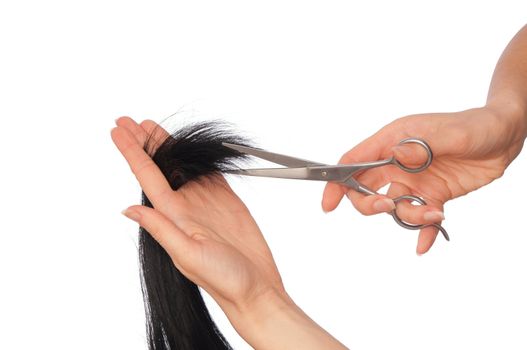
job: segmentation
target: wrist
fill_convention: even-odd
[[[249,304],[239,305],[232,310],[226,311],[227,316],[239,334],[243,337],[250,337],[253,332],[264,329],[277,315],[282,317],[297,311],[298,307],[288,295],[285,291],[281,292],[271,288],[270,290],[253,299]]]
[[[527,136],[527,106],[523,103],[521,99],[507,98],[509,99],[499,99],[495,98],[488,101],[484,108],[493,116],[496,122],[505,126],[507,133],[513,137],[515,141],[519,142],[524,140]]]
[[[255,349],[292,349],[296,348],[309,349],[346,349],[344,346],[307,316],[292,300],[285,291],[271,290],[252,301],[250,305],[241,308],[237,307],[226,311],[227,316],[238,333]]]

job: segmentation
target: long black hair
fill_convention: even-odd
[[[206,307],[198,286],[188,279],[176,268],[168,254],[144,228],[140,228],[139,237],[139,254],[141,274],[141,283],[145,307],[148,346],[150,350],[232,349],[213,321]],[[250,142],[233,131],[229,124],[217,120],[190,124],[173,132],[155,151],[153,147],[153,138],[149,137],[145,143],[144,148],[166,177],[174,191],[190,181],[195,181],[202,177],[220,173],[224,171],[237,168],[238,160],[246,158],[244,154],[223,146],[221,142],[226,142],[250,146]],[[142,204],[152,208],[152,204],[143,191],[142,196]]]

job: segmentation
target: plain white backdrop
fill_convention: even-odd
[[[120,215],[122,209],[139,202],[140,188],[109,137],[115,118],[123,115],[159,121],[179,110],[175,122],[221,118],[233,123],[265,149],[334,164],[345,151],[397,117],[415,113],[456,111],[483,105],[495,63],[508,41],[525,23],[526,1],[397,1],[343,2],[281,1],[153,2],[139,1],[1,1],[0,6],[0,84],[1,148],[0,349],[146,349],[143,307],[138,275],[136,225]],[[324,183],[252,178],[229,180],[250,209],[268,241],[290,295],[315,320],[351,349],[527,349],[527,269],[525,212],[527,157],[524,151],[500,179],[483,189],[446,204],[446,223],[452,239],[449,244],[439,237],[431,252],[419,258],[415,253],[417,233],[399,228],[388,216],[362,217],[345,199],[334,213],[323,214],[320,204]],[[249,348],[236,334],[219,308],[207,297],[216,322],[237,350]]]

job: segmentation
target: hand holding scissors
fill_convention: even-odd
[[[258,157],[274,163],[286,166],[285,168],[243,169],[230,171],[229,173],[244,175],[307,180],[335,182],[346,186],[357,192],[367,195],[377,195],[377,192],[360,183],[355,177],[366,170],[391,165],[409,173],[417,173],[425,170],[432,164],[433,154],[429,145],[423,140],[415,138],[408,138],[400,141],[400,144],[417,144],[425,150],[427,155],[426,161],[418,167],[406,167],[393,156],[387,159],[351,164],[329,165],[254,148],[238,145],[223,143],[224,146],[234,149],[240,152]],[[431,226],[437,228],[443,235],[445,239],[449,240],[448,232],[438,223],[422,224],[415,224],[406,222],[401,219],[394,208],[390,213],[396,222],[405,229],[418,230]],[[412,194],[406,194],[392,199],[396,204],[402,201],[416,202],[421,205],[426,205],[425,200]]]

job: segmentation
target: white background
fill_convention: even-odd
[[[526,1],[440,1],[301,2],[281,1],[153,2],[126,1],[3,1],[0,5],[1,226],[0,253],[0,349],[146,349],[143,308],[138,275],[136,225],[120,215],[122,209],[139,201],[140,188],[109,137],[115,118],[123,115],[159,121],[177,111],[178,122],[216,118],[228,119],[265,149],[334,164],[342,153],[395,118],[413,113],[455,111],[483,105],[495,63],[508,41],[525,23]],[[525,151],[507,170],[504,177],[481,190],[447,204],[445,225],[452,237],[450,244],[439,238],[429,254],[419,258],[414,254],[417,234],[398,227],[388,216],[362,217],[345,200],[335,212],[325,215],[320,208],[323,183],[254,178],[231,181],[233,187],[247,204],[268,240],[287,288],[298,304],[315,320],[346,345],[355,349],[527,349],[526,223],[525,214],[527,159]],[[210,303],[215,319],[236,349],[249,348],[232,329],[221,311]]]

